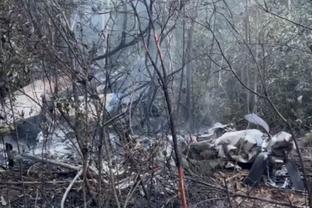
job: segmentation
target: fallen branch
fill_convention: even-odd
[[[61,162],[54,160],[44,158],[36,156],[25,154],[21,154],[23,155],[18,155],[17,154],[16,159],[19,160],[25,159],[32,160],[40,162],[45,162],[53,165],[62,167],[73,170],[78,171],[80,170],[82,166],[80,165],[76,166]]]
[[[71,183],[71,181],[65,180],[53,181],[53,180],[51,181],[43,181],[45,182],[39,181],[14,181],[0,182],[0,185],[7,185],[11,186],[18,185],[40,185],[44,183],[45,184],[50,184],[54,185],[59,184],[64,184]],[[75,182],[77,183],[83,183],[83,181],[81,180],[77,181]]]
[[[74,166],[69,164],[54,160],[26,154],[21,154],[23,155],[17,155],[16,158],[18,160],[26,159],[35,161],[39,162],[43,162],[51,164],[57,166],[65,168],[76,171],[80,171],[82,167],[81,165]],[[133,179],[133,175],[130,176],[125,178],[121,180],[117,183],[115,183],[115,185],[118,190],[122,190],[126,189],[131,186],[135,183],[135,180]],[[97,175],[100,173],[94,167],[90,166],[87,170],[91,171],[90,175]],[[102,179],[102,182],[105,184],[109,184],[109,181]],[[148,174],[147,172],[146,174],[139,176],[143,178],[147,176]],[[6,184],[5,182],[2,184]],[[24,183],[19,183],[22,184]]]

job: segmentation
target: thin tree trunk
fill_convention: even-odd
[[[246,0],[245,3],[245,10],[246,14],[245,23],[245,38],[248,45],[250,42],[250,28],[249,11],[249,0]],[[246,57],[245,70],[246,84],[249,88],[250,86],[250,68],[248,63],[249,55],[247,52]],[[251,101],[250,96],[251,96],[249,91],[246,91],[246,99],[247,113],[250,113],[251,110],[251,106],[250,105]]]
[[[181,68],[182,68],[178,92],[177,105],[176,115],[177,117],[181,116],[180,111],[182,106],[181,105],[181,101],[183,88],[184,78],[184,70],[186,61],[185,60],[185,26],[186,24],[184,19],[183,18],[182,25],[182,64]],[[185,9],[183,9],[183,12],[185,12]]]
[[[194,22],[192,22],[190,27],[187,32],[187,37],[186,56],[187,57],[186,59],[188,63],[185,68],[186,72],[186,108],[187,108],[186,112],[186,116],[187,128],[189,132],[191,132],[193,127],[193,123],[192,112],[193,111],[192,106],[192,97],[193,99],[192,92],[192,64],[190,60],[191,58],[191,54],[192,42],[193,36]]]

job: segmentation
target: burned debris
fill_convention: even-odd
[[[206,0],[202,1],[108,0],[103,1],[67,0],[40,1],[30,0],[1,0],[0,5],[0,207],[35,207],[132,208],[149,207],[153,208],[250,207],[288,207],[303,208],[312,207],[312,135],[311,50],[306,47],[311,45],[311,4],[307,1],[284,1],[280,0],[254,1],[220,1]]]
[[[261,178],[266,177],[267,184],[277,187],[291,188],[303,191],[304,189],[302,173],[298,169],[295,163],[289,156],[295,148],[290,134],[283,131],[272,136],[257,129],[249,129],[237,131],[233,130],[225,133],[222,136],[204,141],[192,143],[185,152],[187,157],[191,160],[196,160],[200,161],[205,160],[209,163],[214,164],[216,158],[223,160],[218,162],[219,168],[232,167],[240,171],[240,166],[250,168],[248,176],[244,180],[245,183],[251,186],[256,186],[264,182]],[[286,171],[283,176],[277,174],[281,168],[286,168]],[[265,129],[269,132],[268,125]],[[283,182],[279,181],[283,178]]]
[[[246,174],[241,179],[242,186],[248,187],[263,186],[287,190],[305,191],[303,176],[292,156],[294,145],[290,134],[283,131],[272,136],[257,129],[236,130],[226,125],[216,124],[209,129],[207,133],[192,135],[178,135],[179,146],[182,150],[182,163],[188,179],[187,186],[199,178],[219,178],[220,171],[227,173]],[[166,184],[163,191],[170,193],[175,193],[172,189],[173,181],[169,182],[162,174],[173,169],[175,165],[172,144],[172,136],[160,135],[156,137],[137,135],[128,135],[127,142],[124,146],[116,134],[107,133],[110,142],[109,146],[111,155],[103,155],[103,160],[100,165],[96,159],[97,144],[92,151],[89,172],[94,177],[101,172],[109,177],[102,182],[107,184],[110,177],[118,178],[114,185],[119,191],[124,192],[137,184],[143,198],[147,196],[145,181],[154,180],[154,188],[159,189],[162,183]],[[69,132],[69,127],[59,126],[46,139],[41,131],[37,137],[37,142],[32,148],[24,149],[22,153],[18,154],[16,149],[10,143],[6,143],[5,148],[1,151],[6,154],[6,159],[1,161],[3,167],[8,167],[7,172],[22,162],[32,166],[22,165],[31,172],[39,168],[36,164],[41,162],[43,166],[50,165],[52,169],[59,168],[72,172],[81,170],[80,158],[82,154],[76,141],[74,132]],[[69,173],[58,172],[59,176],[63,175],[67,178]]]

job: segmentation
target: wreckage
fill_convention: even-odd
[[[255,123],[262,126],[266,130],[266,134],[257,129],[249,129],[237,131],[226,132],[222,136],[190,144],[188,148],[184,152],[186,156],[186,167],[189,168],[191,164],[205,164],[206,167],[214,168],[229,167],[238,169],[242,168],[238,165],[245,166],[251,166],[249,173],[244,182],[251,186],[255,186],[260,183],[262,176],[267,175],[267,184],[272,186],[284,188],[289,187],[299,190],[304,190],[304,184],[295,162],[287,157],[295,148],[291,134],[282,131],[272,136],[269,133],[268,125],[260,118],[256,114],[251,114],[245,117],[250,122]],[[284,181],[279,181],[278,177],[282,175],[283,177],[288,176]]]
[[[233,168],[237,170],[245,166],[250,166],[249,174],[244,181],[247,185],[254,186],[259,185],[263,177],[268,185],[284,188],[289,187],[302,191],[304,187],[300,172],[294,162],[288,156],[294,148],[292,137],[289,133],[283,131],[274,135],[270,135],[270,130],[267,124],[255,114],[245,116],[247,120],[260,126],[266,131],[263,132],[257,129],[235,130],[230,125],[216,124],[205,133],[196,136],[192,135],[182,136],[178,136],[180,145],[183,149],[183,164],[186,170],[191,173],[199,173],[203,175],[209,175],[222,168]],[[38,100],[25,99],[25,93],[16,96],[16,106],[13,107],[13,111],[17,117],[17,122],[24,121],[28,121],[17,125],[17,128],[22,127],[21,132],[31,131],[37,142],[35,147],[23,155],[19,155],[18,159],[32,158],[39,159],[35,156],[42,155],[42,150],[46,148],[45,157],[70,164],[78,160],[80,153],[74,138],[70,138],[72,133],[66,126],[60,124],[52,134],[45,138],[39,127],[42,104],[41,96],[44,92],[34,90],[34,96]],[[154,138],[130,135],[136,144],[133,145],[135,150],[141,152],[154,150],[159,164],[165,166],[169,160],[171,166],[175,165],[172,159],[172,137],[163,135],[158,138]],[[123,163],[120,158],[124,155],[126,150],[120,148],[119,139],[117,135],[109,135],[112,142],[112,150],[115,154],[113,160],[116,161],[116,169]],[[5,144],[9,165],[14,165],[14,160],[12,151],[17,148]],[[116,105],[114,94],[110,94],[105,98],[106,102],[106,107],[109,111],[111,105]],[[12,125],[11,115],[7,114],[6,124],[1,126]],[[127,187],[133,183],[132,179],[131,182],[125,182],[118,186]],[[27,122],[39,124],[35,130],[33,126],[27,126]],[[106,161],[103,159],[103,164],[104,172],[108,172]],[[66,102],[60,100],[56,100],[62,104],[61,108],[65,109]],[[9,113],[12,109],[2,109]],[[95,106],[89,106],[89,109],[94,110]],[[34,86],[40,86],[39,82]],[[83,110],[84,106],[79,106]],[[92,164],[94,168],[97,164]],[[73,114],[69,111],[69,115]],[[21,136],[25,138],[28,136]]]

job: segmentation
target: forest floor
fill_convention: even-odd
[[[262,182],[259,187],[251,188],[242,183],[244,179],[248,174],[248,169],[244,169],[239,171],[231,170],[220,170],[216,171],[211,175],[192,175],[186,174],[186,183],[190,207],[249,207],[259,207],[263,208],[276,207],[307,207],[307,193],[297,191],[290,189],[284,189],[271,187]],[[0,171],[0,207],[60,207],[61,201],[65,191],[75,176],[77,172],[73,170],[68,169],[47,163],[29,161],[22,164],[20,163],[10,169]],[[126,207],[179,207],[176,186],[175,166],[164,170],[152,173],[146,177],[145,183],[150,192],[149,196],[144,195],[140,187],[134,192]],[[83,207],[83,180],[77,180],[68,195],[65,203],[65,207]],[[305,143],[299,138],[300,148],[310,182],[312,178],[312,146]],[[98,200],[97,191],[92,179],[88,178],[87,189],[88,194],[87,199],[88,207],[97,207]],[[103,188],[103,194],[106,200],[103,207],[115,207],[113,193],[106,192]],[[119,192],[119,196],[122,198],[127,196],[133,186]],[[149,181],[157,180],[157,185],[149,186]],[[297,158],[294,152],[292,157]]]

